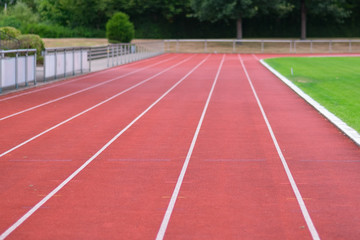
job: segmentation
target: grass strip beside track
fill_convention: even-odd
[[[358,114],[360,111],[360,103],[359,99],[360,91],[360,57],[287,57],[285,58],[279,58],[267,59],[264,61],[271,66],[284,76],[290,80],[310,96],[357,131],[360,132],[360,119]]]

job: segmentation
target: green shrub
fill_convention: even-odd
[[[16,38],[21,35],[21,32],[17,29],[13,27],[5,26],[7,27],[0,27],[0,31],[4,32],[4,33],[13,38]],[[2,38],[3,40],[3,37]]]
[[[38,62],[42,61],[42,58],[41,54],[45,47],[43,40],[41,39],[39,35],[31,34],[30,34],[19,35],[18,40],[20,41],[20,45],[22,49],[36,49],[37,51],[37,58]]]
[[[111,42],[130,42],[134,37],[135,32],[134,29],[134,25],[129,21],[129,17],[127,14],[120,12],[116,12],[112,17],[107,23],[106,26],[106,35],[110,43]]]

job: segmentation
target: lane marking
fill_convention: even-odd
[[[260,61],[260,59],[254,54],[251,55],[258,61]]]
[[[297,200],[297,199],[293,197],[290,197],[286,198],[286,200]],[[313,200],[313,198],[309,198],[304,197],[304,198],[301,199],[305,200]]]
[[[35,212],[40,208],[51,198],[57,193],[83,170],[95,159],[103,152],[114,142],[126,131],[133,125],[159,102],[181,83],[198,68],[208,59],[210,55],[205,58],[176,83],[162,95],[145,110],[123,129],[119,132],[109,141],[90,158],[81,166],[60,184],[52,191],[45,197],[33,207],[24,215],[19,219],[10,227],[6,231],[0,235],[0,240],[2,240],[6,238]]]
[[[9,115],[4,117],[0,118],[0,121],[2,121],[29,111],[33,110],[52,103],[56,102],[75,95],[84,92],[95,88],[106,84],[123,78],[129,76],[146,69],[170,60],[174,58],[173,56],[172,58],[166,59],[147,66],[133,71],[127,73],[117,77],[104,81],[86,88],[63,96],[43,103],[12,114]]]
[[[103,73],[107,73],[112,71],[117,70],[120,68],[133,67],[131,66],[137,65],[141,63],[146,62],[149,60],[154,60],[154,58],[150,58],[141,61],[133,62],[129,64],[122,65],[115,67],[91,73],[86,74],[82,76],[76,77],[78,76],[72,77],[75,78],[70,80],[64,79],[62,79],[67,81],[62,83],[56,84],[56,82],[52,82],[55,84],[51,84],[51,86],[46,87],[42,87],[38,89],[34,90],[31,91],[31,90],[14,95],[4,98],[0,98],[0,102],[8,100],[22,96],[27,95],[41,91],[53,88],[77,81],[89,77],[95,76]],[[169,54],[165,54],[166,57]]]
[[[303,199],[298,188],[296,183],[288,166],[285,158],[282,152],[268,119],[260,101],[253,85],[250,77],[247,71],[243,61],[239,54],[238,56],[239,60],[241,64],[251,88],[257,103],[272,139],[283,166],[290,183],[299,205],[302,213],[310,232],[313,239],[317,240],[321,239],[320,238],[316,229],[309,214]]]
[[[165,199],[169,199],[172,197],[170,196],[163,196],[161,198]],[[177,199],[184,199],[187,197],[183,196],[178,196]]]
[[[221,61],[221,62],[218,68],[218,70],[211,89],[209,94],[205,105],[200,119],[194,135],[188,152],[182,168],[175,187],[165,214],[159,230],[157,235],[156,240],[162,240],[164,237],[167,227],[177,199],[179,194],[180,189],[191,157],[193,151],[204,119],[211,98],[216,84],[222,67],[224,62],[225,56],[224,54]]]
[[[21,143],[14,147],[0,154],[0,158],[9,153],[36,139],[41,136],[49,132],[82,115],[106,103],[127,92],[143,84],[160,75],[191,59],[194,55],[191,56],[177,63],[172,66],[167,68],[148,78],[122,91],[103,101],[79,113],[69,118],[38,134]]]

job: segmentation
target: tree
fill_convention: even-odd
[[[202,21],[207,20],[213,22],[221,20],[235,20],[237,28],[237,39],[243,39],[243,33],[242,26],[243,18],[251,18],[260,13],[266,14],[270,12],[276,12],[280,14],[284,14],[292,9],[292,6],[284,0],[274,0],[270,1],[266,0],[191,0],[191,6],[195,13],[195,16],[199,18]]]
[[[111,4],[116,8],[117,6],[117,10],[124,11],[130,15],[159,15],[170,21],[177,15],[185,12],[190,9],[190,0],[134,0],[128,1],[130,0],[111,0]]]
[[[129,21],[129,17],[127,14],[120,12],[116,12],[112,17],[107,23],[106,26],[106,35],[110,43],[111,42],[130,42],[134,37],[134,28],[133,24]]]
[[[112,0],[100,0],[102,1],[94,0],[37,0],[36,2],[38,11],[41,17],[41,20],[50,22],[64,26],[73,27],[84,27],[99,28],[103,28],[108,18],[106,13],[108,4]]]
[[[300,6],[301,18],[301,39],[305,41],[307,34],[306,35],[307,27],[307,14],[317,15],[323,17],[329,16],[333,18],[338,22],[342,22],[345,18],[349,17],[351,13],[350,8],[351,6],[347,5],[347,0],[296,0]]]

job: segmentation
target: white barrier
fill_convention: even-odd
[[[90,70],[90,62],[88,62],[88,48],[54,48],[52,49],[46,49],[44,53],[44,80],[51,78],[65,77],[70,75],[74,75],[77,73],[82,73],[85,71]]]
[[[3,88],[15,87],[16,88],[23,85],[27,86],[30,81],[36,84],[36,49],[21,49],[17,50],[0,51],[0,93]],[[29,55],[29,53],[32,54],[34,55]]]

